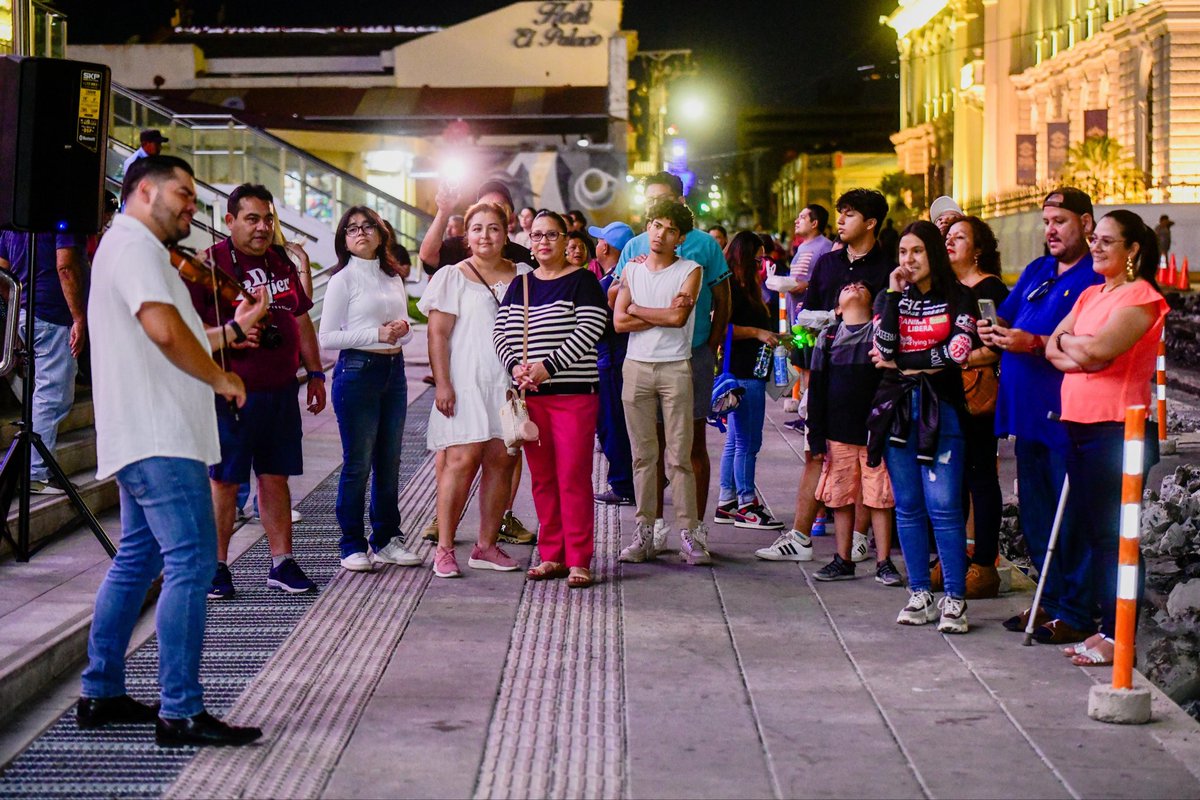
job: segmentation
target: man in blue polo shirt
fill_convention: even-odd
[[[1045,344],[1061,320],[1068,315],[1083,290],[1104,280],[1093,269],[1087,239],[1094,226],[1092,199],[1078,188],[1062,187],[1048,194],[1043,205],[1044,237],[1049,254],[1029,263],[1008,297],[997,310],[999,325],[993,327],[981,320],[980,334],[985,343],[1002,348],[1001,377],[996,407],[996,435],[1015,437],[1021,528],[1037,568],[1042,566],[1065,474],[1066,430],[1059,418],[1063,374],[1044,358]],[[1080,641],[1092,632],[1076,630],[1059,619],[1064,601],[1088,606],[1086,593],[1064,591],[1065,584],[1087,585],[1090,566],[1085,559],[1059,559],[1048,570],[1034,635],[1037,641],[1056,644]],[[1056,549],[1060,553],[1081,548],[1069,517],[1063,520]],[[1005,621],[1008,630],[1024,631],[1029,611]],[[1090,608],[1071,609],[1070,617],[1087,619],[1093,615]],[[1063,575],[1059,563],[1078,563],[1075,575]]]
[[[85,238],[63,233],[39,233],[36,238],[36,263],[30,266],[27,248],[28,234],[5,231],[0,236],[0,269],[9,270],[21,285],[26,308],[30,292],[34,294],[34,340],[31,347],[35,365],[32,418],[33,428],[52,453],[56,449],[58,427],[73,405],[78,356],[86,343],[86,292],[83,250]],[[53,482],[39,452],[35,448],[31,455],[30,479],[31,492],[38,494],[64,494],[64,489]],[[18,317],[23,336],[26,314],[23,307]]]
[[[703,270],[700,292],[695,302],[691,363],[693,382],[693,435],[691,459],[696,482],[697,520],[705,519],[711,471],[706,440],[706,423],[710,408],[715,372],[715,352],[724,335],[730,312],[729,269],[719,245],[710,235],[687,236],[677,250],[678,257],[698,262]],[[645,179],[644,198],[647,209],[657,200],[669,199],[684,203],[682,180],[677,176],[663,171]],[[614,274],[619,278],[628,260],[647,256],[650,250],[648,233],[643,232],[624,245]],[[667,527],[655,524],[655,547],[660,550],[666,538]],[[698,532],[703,544],[707,544],[707,528],[701,521]],[[661,518],[663,483],[660,479],[658,509]],[[614,289],[610,289],[610,306],[614,295]],[[613,288],[620,288],[615,280]]]

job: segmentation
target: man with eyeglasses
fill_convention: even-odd
[[[1015,437],[1021,529],[1039,570],[1044,558],[1065,474],[1066,431],[1058,416],[1061,410],[1060,390],[1063,374],[1044,358],[1045,344],[1061,320],[1070,312],[1083,289],[1104,281],[1093,269],[1087,240],[1094,226],[1092,200],[1083,190],[1064,186],[1050,193],[1043,202],[1044,237],[1049,254],[1029,263],[1007,299],[997,308],[998,325],[980,320],[979,333],[984,343],[1001,348],[1001,377],[996,407],[996,435]],[[1075,563],[1084,576],[1091,567],[1084,559],[1056,559],[1048,571],[1034,635],[1042,643],[1067,643],[1082,640],[1087,634],[1073,629],[1059,619],[1064,583],[1059,563]],[[1063,521],[1056,549],[1061,553],[1078,547],[1069,516]],[[1005,621],[1004,626],[1011,631],[1024,631],[1029,611]],[[1092,609],[1085,609],[1071,616],[1089,617]]]

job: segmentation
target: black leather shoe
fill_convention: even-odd
[[[126,695],[116,697],[100,698],[81,697],[77,705],[77,724],[80,729],[94,729],[110,724],[135,724],[152,722],[158,718],[159,704],[144,704]]]
[[[196,746],[236,746],[249,744],[262,736],[261,728],[254,727],[238,727],[229,725],[204,711],[194,717],[178,719],[166,719],[158,716],[156,727],[156,741],[159,746],[170,747],[191,745]]]

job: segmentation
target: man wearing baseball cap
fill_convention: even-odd
[[[600,376],[600,409],[597,430],[604,453],[609,463],[608,480],[610,490],[595,494],[595,502],[613,505],[633,505],[634,497],[632,454],[621,398],[623,365],[629,335],[614,332],[611,311],[605,334],[597,344],[598,365]],[[596,261],[600,270],[600,282],[606,296],[614,278],[613,273],[624,247],[635,235],[627,223],[616,221],[603,227],[591,226],[587,231],[596,241]]]
[[[141,131],[139,136],[140,147],[123,162],[122,174],[126,174],[131,164],[141,158],[160,155],[162,148],[162,144],[170,141],[157,129],[147,129]]]
[[[960,218],[964,216],[961,208],[957,202],[951,197],[943,195],[935,199],[930,207],[930,218],[944,236],[956,217]]]
[[[1062,373],[1044,358],[1045,344],[1061,320],[1068,315],[1083,290],[1104,280],[1093,269],[1087,239],[1094,226],[1092,200],[1084,191],[1071,187],[1061,187],[1048,194],[1043,203],[1044,240],[1049,253],[1028,264],[1009,296],[997,309],[998,325],[981,320],[978,333],[986,344],[1001,348],[1001,378],[996,406],[996,434],[1015,438],[1021,528],[1035,564],[1042,567],[1065,473],[1066,431],[1060,420]],[[1054,559],[1048,571],[1034,634],[1037,641],[1056,644],[1080,641],[1091,632],[1074,630],[1060,619],[1061,604],[1083,596],[1064,587],[1088,582],[1090,566],[1086,559]],[[1056,550],[1063,552],[1080,547],[1069,514],[1062,522]],[[1024,631],[1029,611],[1005,621],[1008,630]],[[1069,609],[1072,618],[1090,618],[1091,609]],[[1074,575],[1063,574],[1060,563],[1077,564]]]

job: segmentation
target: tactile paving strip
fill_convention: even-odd
[[[232,599],[209,603],[201,673],[207,709],[223,717],[250,685],[260,690],[264,680],[276,680],[282,692],[299,676],[311,683],[317,676],[292,675],[276,654],[283,645],[292,655],[298,646],[316,650],[330,630],[307,625],[297,632],[297,623],[318,604],[325,607],[347,593],[359,599],[385,589],[383,582],[428,580],[428,569],[390,567],[359,582],[344,580],[337,558],[338,528],[334,512],[339,472],[332,474],[297,506],[304,519],[293,528],[293,550],[299,563],[318,585],[318,594],[290,595],[267,589],[264,581],[271,559],[265,538],[257,542],[231,566],[238,593]],[[199,748],[158,749],[151,726],[115,726],[99,731],[80,731],[71,709],[8,766],[0,778],[0,798],[157,798],[172,785],[198,754]],[[408,407],[401,467],[401,512],[411,542],[432,513],[432,460],[425,451],[425,433],[434,392],[426,391]],[[269,732],[268,745],[243,750],[263,754],[275,751],[269,743],[305,721],[298,716],[275,723],[285,707],[264,711],[262,696],[273,692],[246,692],[251,701],[229,716],[231,720],[263,725]],[[158,696],[156,637],[127,658],[127,687],[131,695],[148,701]],[[245,796],[299,796],[303,791],[263,789]],[[218,786],[194,786],[187,796],[214,796]],[[351,707],[354,699],[346,698],[338,706]],[[340,646],[349,646],[345,636],[336,637]],[[294,756],[304,758],[304,746]]]
[[[621,610],[617,563],[620,545],[620,525],[617,507],[597,505],[593,570],[598,583],[586,590],[569,590],[562,580],[525,583],[476,787],[475,798],[620,798],[624,792],[626,753],[624,722],[624,689]],[[605,486],[606,461],[598,454],[593,472],[597,490]]]

